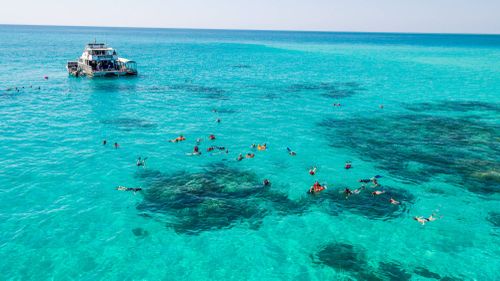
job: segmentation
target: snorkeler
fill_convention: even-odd
[[[181,141],[185,141],[187,139],[182,135],[178,135],[180,136],[174,139],[168,141],[171,142],[172,142],[176,143]]]
[[[373,196],[377,196],[385,193],[385,191],[381,191],[375,190],[377,191],[373,191],[372,194]]]
[[[401,202],[394,200],[396,199],[390,198],[389,202],[394,205],[399,205],[400,203]]]
[[[352,168],[352,163],[349,161],[348,160],[345,164],[345,169],[349,169]]]
[[[116,189],[116,190],[123,191],[133,191],[134,193],[142,190],[142,188],[141,187],[135,188],[131,188],[122,186],[118,186]]]
[[[253,149],[257,148],[257,145],[256,144],[252,144],[250,147]]]
[[[196,143],[199,145],[202,141],[202,139],[201,138],[197,138]]]
[[[377,175],[369,179],[359,179],[358,182],[362,183],[366,183],[373,182],[375,186],[378,186],[379,185],[377,179],[381,178],[383,176]]]
[[[318,193],[326,189],[327,187],[323,185],[323,186],[317,181],[312,185],[314,186],[311,186],[308,192],[308,193],[315,194],[313,193]]]
[[[266,186],[270,186],[271,184],[271,183],[268,179],[264,179],[263,184],[264,188]]]
[[[201,153],[199,152],[199,148],[197,145],[195,147],[194,145],[193,152],[195,154]]]
[[[136,166],[140,167],[141,166],[145,167],[146,165],[146,163],[147,157],[146,157],[143,159],[142,160],[140,156],[137,160],[136,165]]]
[[[210,136],[209,134],[209,139],[211,140],[215,140],[216,139],[215,135],[211,134]]]
[[[262,145],[259,144],[257,147],[258,150],[263,151],[261,150],[266,150],[267,148],[267,144],[265,143]]]
[[[254,158],[255,156],[255,154],[251,153],[247,153],[246,156],[246,158]]]
[[[354,193],[348,188],[345,188],[345,190],[343,192],[346,197],[347,198]]]
[[[244,159],[241,153],[240,153],[238,157],[237,156],[237,161],[242,161]]]
[[[296,156],[296,152],[292,151],[289,147],[287,147],[287,151],[290,156]]]
[[[425,225],[426,222],[434,221],[437,219],[434,217],[434,213],[427,218],[422,217],[424,216],[414,217],[414,221],[415,220],[422,224],[423,225]]]
[[[214,150],[215,148],[216,147],[212,146],[207,148],[207,152],[210,152]]]
[[[366,188],[364,186],[361,187],[356,189],[351,192],[354,194],[358,194],[362,191],[360,190],[363,190]]]
[[[114,144],[115,149],[118,149],[119,147],[119,145],[116,141]]]
[[[313,167],[309,170],[309,174],[312,176],[314,176],[316,172],[317,168],[315,167]]]

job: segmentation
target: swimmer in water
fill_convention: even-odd
[[[257,145],[256,144],[252,144],[250,147],[253,149],[257,148]]]
[[[314,176],[316,172],[317,167],[316,169],[316,167],[312,167],[309,171],[309,174],[312,176]]]
[[[221,121],[220,117],[219,119],[218,117],[216,120],[217,123],[220,123]]]
[[[134,193],[142,190],[142,188],[141,187],[135,188],[131,188],[122,186],[118,186],[116,189],[116,190],[123,191],[133,191]]]
[[[237,159],[237,161],[242,161],[244,159],[241,153],[240,153]]]
[[[270,186],[271,184],[271,183],[268,179],[264,179],[263,184],[264,188],[266,186]]]
[[[346,199],[351,195],[354,193],[348,188],[345,188],[345,190],[343,192],[346,197]]]
[[[345,169],[349,169],[352,168],[352,163],[349,161],[348,160],[345,164]]]
[[[211,134],[209,137],[210,140],[215,140],[216,139],[215,135]]]
[[[179,142],[184,141],[187,139],[182,135],[178,135],[180,136],[174,139],[170,140],[168,141],[170,142],[176,143]]]
[[[202,141],[202,139],[201,138],[197,138],[196,143],[199,145]]]
[[[312,194],[318,193],[326,189],[326,186],[323,185],[323,187],[317,180],[311,187],[308,192]]]
[[[137,160],[136,165],[136,166],[140,167],[141,166],[145,167],[146,165],[146,163],[147,157],[143,159],[142,160],[140,156]]]
[[[103,140],[102,144],[105,145],[107,144],[107,141],[105,140]]]
[[[390,198],[390,200],[389,200],[391,204],[395,205],[399,205],[400,203],[401,202],[394,200],[396,199]]]
[[[372,182],[376,185],[374,186],[378,186],[378,181],[376,180],[380,178],[383,176],[377,175],[369,179],[359,179],[358,182],[363,183],[367,183]]]
[[[290,156],[296,156],[296,152],[292,151],[289,147],[287,147],[287,151]]]
[[[251,153],[247,153],[246,156],[246,158],[254,158],[255,154]]]
[[[259,144],[257,147],[258,150],[262,151],[267,149],[267,144],[265,143],[262,145]]]
[[[196,146],[194,146],[193,150],[193,154],[202,154],[199,152],[199,148],[196,144]]]
[[[114,144],[115,149],[118,149],[119,147],[119,145],[116,141]]]
[[[352,191],[354,192],[351,193],[356,194],[358,194],[362,191],[360,190],[364,190],[366,188],[363,186],[359,188]]]
[[[207,148],[207,152],[210,152],[214,150],[215,149],[214,146],[209,147]]]
[[[377,191],[379,190],[372,192],[373,197],[374,196],[377,196],[385,193],[385,191]]]
[[[423,225],[425,225],[426,222],[434,221],[437,219],[433,216],[435,215],[433,214],[427,218],[422,217],[424,216],[414,217],[414,221],[415,220],[422,224]]]

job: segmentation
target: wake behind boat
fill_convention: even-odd
[[[70,74],[77,77],[83,75],[91,77],[114,76],[137,75],[137,71],[136,62],[128,59],[118,57],[115,49],[109,47],[103,43],[97,43],[96,42],[87,44],[81,57],[76,61],[69,61],[67,64],[67,69]]]

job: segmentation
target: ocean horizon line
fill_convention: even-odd
[[[407,31],[409,32],[391,31],[344,31],[322,30],[303,30],[281,29],[251,29],[229,28],[200,28],[178,27],[152,27],[130,26],[108,26],[86,25],[63,25],[41,24],[18,24],[0,23],[0,26],[34,27],[55,27],[90,28],[95,28],[130,29],[160,30],[181,30],[204,31],[232,31],[236,32],[240,31],[253,32],[271,32],[294,33],[325,33],[348,34],[384,34],[407,35],[433,35],[466,36],[491,36],[493,37],[500,36],[500,33],[462,33],[430,32],[415,32]]]

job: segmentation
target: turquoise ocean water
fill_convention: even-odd
[[[500,280],[500,36],[273,32],[18,26],[0,26],[0,280]],[[139,76],[118,79],[68,78],[64,63],[81,55],[84,45],[95,38],[116,48],[121,56],[138,61]],[[368,183],[365,190],[346,199],[339,191],[361,187],[358,180],[380,174],[380,188]],[[237,154],[251,152],[252,143],[269,145],[267,151],[255,151],[255,158],[236,161]],[[317,179],[329,188],[315,197],[305,193]],[[420,226],[412,217],[434,215],[439,219]],[[138,193],[116,191],[118,185],[144,188]],[[188,157],[198,138],[203,155]],[[224,146],[229,152],[205,152],[210,145]],[[135,166],[138,157],[148,157],[146,169]],[[167,142],[181,133],[188,139],[184,143]],[[267,177],[273,186],[263,189],[261,182]],[[312,165],[319,169],[314,177],[307,172]],[[298,153],[294,158],[287,154],[287,146]],[[373,190],[386,190],[386,194],[371,196]],[[352,161],[352,169],[344,169],[345,161]],[[391,196],[402,204],[390,205]],[[211,133],[217,137],[213,142],[207,138]]]

